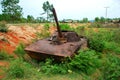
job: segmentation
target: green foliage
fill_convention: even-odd
[[[89,44],[89,48],[95,50],[99,52],[102,52],[104,48],[104,43],[102,41],[95,39],[90,39]]]
[[[64,74],[68,72],[68,68],[67,68],[66,64],[62,64],[62,63],[59,64],[55,63],[57,64],[53,63],[53,59],[46,59],[45,63],[43,62],[40,63],[40,69],[43,73],[50,74],[50,73],[55,74],[59,74],[57,73],[62,74]]]
[[[52,74],[50,73],[55,74],[64,74],[68,73],[77,72],[82,73],[89,74],[93,73],[96,69],[97,68],[101,66],[101,64],[99,58],[100,55],[95,52],[96,51],[91,50],[88,50],[84,51],[79,51],[79,54],[77,55],[72,59],[69,58],[65,61],[61,63],[57,63],[52,59],[46,59],[46,61],[44,62],[40,62],[40,71],[47,74]]]
[[[101,23],[105,23],[105,18],[103,17],[101,17],[100,20]]]
[[[25,47],[24,44],[20,43],[16,48],[14,52],[14,53],[18,55],[18,56],[23,58],[23,57],[26,52],[24,50]]]
[[[119,80],[120,78],[120,58],[117,57],[113,55],[109,54],[108,54],[106,58],[106,63],[104,65],[101,70],[102,70],[102,76],[101,80]]]
[[[83,18],[83,23],[87,23],[88,22],[88,18]]]
[[[66,24],[60,24],[61,31],[62,30],[72,30],[74,29],[69,26],[71,25]]]
[[[36,22],[39,23],[45,22],[45,18],[43,17],[37,17]]]
[[[47,13],[47,22],[49,18],[53,18],[52,10],[53,6],[53,5],[48,2],[50,1],[47,1],[43,3],[43,7],[42,7],[44,11],[44,13]]]
[[[103,30],[99,31],[98,33],[92,32],[94,31],[89,32],[88,36],[89,40],[89,45],[90,49],[93,49],[97,51],[102,52],[104,50],[105,46],[105,42],[108,42],[113,41],[113,37],[114,33],[111,31],[101,31]]]
[[[27,22],[32,22],[30,23],[35,22],[34,17],[32,15],[28,15],[27,18]]]
[[[98,18],[100,17],[96,17],[95,20],[95,22],[99,23],[97,22],[101,23],[105,23],[105,18],[103,17]]]
[[[93,34],[91,38],[89,38],[89,48],[95,50],[99,52],[102,52],[104,48],[104,41],[101,40],[103,40],[99,34],[95,34],[94,36]]]
[[[110,51],[112,53],[113,52],[117,54],[120,54],[120,45],[116,44],[118,43],[112,42],[105,42],[105,50]]]
[[[5,22],[0,22],[0,32],[8,32],[8,27],[7,27]]]
[[[0,53],[0,60],[5,60],[9,58],[9,56],[5,50],[1,50]]]
[[[98,57],[99,57],[97,53],[95,51],[91,50],[87,50],[85,51],[79,51],[79,54],[77,55],[71,60],[70,65],[71,65],[73,70],[80,72],[85,72],[83,73],[89,74],[93,73],[96,69],[98,67],[101,65]]]
[[[44,28],[45,30],[49,30],[50,26],[47,22],[45,25],[44,23]]]
[[[102,28],[103,27],[101,23],[95,22],[93,23],[88,27],[93,28]]]
[[[12,20],[13,22],[17,20],[19,21],[22,15],[22,8],[18,5],[19,1],[20,0],[11,0],[13,1],[9,0],[2,0],[1,2],[3,15],[8,16],[3,19],[4,20],[6,20],[11,22]],[[5,19],[5,18],[6,18],[7,19]]]
[[[120,35],[120,29],[116,29],[118,30],[114,30],[113,33],[114,33],[113,37],[113,41],[117,42],[115,43],[120,43],[120,38],[119,33]]]
[[[75,32],[78,32],[76,33],[83,36],[85,32],[85,27],[83,26],[78,26],[77,28],[73,29]]]
[[[99,22],[100,18],[99,20],[99,17],[95,17],[95,22]]]
[[[40,79],[40,76],[37,70],[38,69],[34,67],[28,63],[23,60],[18,58],[19,59],[17,59],[10,61],[10,65],[8,69],[6,71],[6,77],[2,80],[17,80],[15,79],[22,80],[36,80]]]
[[[12,62],[9,69],[8,69],[7,73],[9,77],[17,78],[21,78],[25,76],[24,75],[25,73],[23,67],[22,69],[21,61],[15,60],[17,61]]]

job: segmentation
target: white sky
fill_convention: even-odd
[[[90,20],[94,19],[96,17],[103,17],[101,16],[105,17],[105,8],[103,7],[109,6],[108,11],[108,16],[109,18],[113,18],[120,17],[120,0],[47,0],[51,3],[49,4],[53,4],[56,10],[59,20],[66,19],[79,19],[79,20],[84,18],[86,17]],[[19,6],[20,5],[23,9],[24,17],[26,17],[28,15],[32,15],[36,18],[37,17],[43,16],[39,14],[43,13],[43,9],[42,8],[43,2],[48,1],[46,0],[20,0]]]

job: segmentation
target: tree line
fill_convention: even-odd
[[[39,22],[46,22],[52,20],[53,20],[53,14],[51,12],[52,7],[53,9],[53,5],[48,2],[49,1],[44,2],[42,7],[44,11],[45,12],[41,14],[44,15],[42,14],[47,14],[47,19],[46,19],[43,17],[38,17],[35,19],[32,15],[28,15],[27,18],[24,18],[23,15],[23,11],[22,13],[23,8],[19,5],[18,6],[19,0],[1,0],[0,4],[1,3],[2,10],[1,8],[2,12],[2,14],[0,14],[0,21],[13,22],[13,23],[18,22],[34,22],[32,23]]]
[[[2,14],[0,14],[0,21],[3,21],[15,23],[20,22],[24,23],[28,22],[33,23],[48,22],[50,22],[54,20],[53,18],[53,14],[52,14],[51,10],[53,7],[53,5],[48,2],[49,1],[44,2],[42,7],[44,11],[41,15],[46,14],[47,18],[41,17],[34,18],[32,15],[28,15],[27,18],[23,17],[23,11],[22,13],[23,8],[19,5],[18,6],[19,0],[1,0],[1,2],[0,2],[2,7],[1,11],[2,9]],[[105,19],[104,17],[98,18],[100,17],[96,17],[94,20],[95,22],[99,22],[104,23],[106,21],[111,22],[109,21],[116,20],[120,20],[120,18],[116,18],[112,19],[109,18]],[[81,20],[77,20],[77,22],[84,23],[88,23],[89,22],[88,18],[84,18]],[[64,19],[63,23],[65,21]]]

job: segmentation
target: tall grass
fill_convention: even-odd
[[[9,60],[9,59],[11,56],[4,50],[0,50],[0,60]]]
[[[20,43],[16,48],[14,52],[18,57],[23,58],[24,58],[24,56],[26,52],[24,51],[25,45],[22,43]]]

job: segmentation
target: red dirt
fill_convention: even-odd
[[[4,61],[0,61],[0,66],[5,67],[6,67],[10,64],[8,62]]]
[[[4,75],[0,75],[0,80],[5,77],[4,76]]]
[[[9,31],[6,33],[1,33],[0,31],[0,50],[4,50],[9,53],[9,54],[14,56],[15,57],[17,56],[13,53],[15,49],[18,45],[18,44],[22,42],[22,43],[29,44],[31,43],[32,39],[36,38],[36,34],[34,33],[39,32],[43,29],[41,28],[43,27],[39,26],[36,28],[35,28],[28,26],[20,26],[22,27],[18,26],[9,26]],[[51,35],[56,29],[55,27],[50,27],[49,32],[50,30]]]

